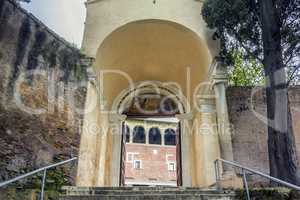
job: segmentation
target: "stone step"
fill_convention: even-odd
[[[187,200],[233,200],[235,196],[234,192],[227,190],[227,191],[212,189],[190,188],[177,188],[155,187],[129,187],[107,188],[94,188],[72,187],[63,187],[64,195],[60,196],[60,200],[124,200],[138,200],[143,199],[154,200],[163,199],[170,200],[170,199]]]
[[[159,194],[155,195],[107,195],[87,196],[64,196],[60,197],[60,200],[145,200],[169,200],[173,199],[180,200],[234,200],[235,196],[233,195],[214,195],[210,194],[206,195],[205,194],[199,195],[174,195],[168,194],[170,195],[164,195]]]

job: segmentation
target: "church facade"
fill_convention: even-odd
[[[93,59],[88,86],[84,121],[82,129],[77,178],[77,186],[90,187],[115,186],[124,186],[125,180],[124,172],[126,163],[126,152],[125,145],[126,135],[125,124],[134,117],[149,118],[170,118],[178,120],[178,134],[176,134],[176,150],[178,158],[176,165],[177,186],[196,187],[208,187],[215,184],[214,160],[221,157],[227,160],[233,160],[232,137],[228,114],[226,98],[226,69],[216,58],[219,51],[219,45],[217,40],[213,40],[213,31],[208,29],[201,15],[202,2],[197,0],[149,0],[145,1],[137,0],[88,0],[86,4],[87,10],[87,16],[82,47],[85,54]],[[235,174],[232,168],[223,166],[223,176],[231,180],[235,179]]]

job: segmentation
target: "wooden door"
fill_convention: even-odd
[[[126,168],[125,163],[126,165],[126,127],[124,122],[122,122],[122,131],[121,135],[122,133],[121,148],[121,153],[120,170],[120,186],[125,186],[125,172]]]
[[[178,127],[176,131],[176,149],[177,153],[176,157],[177,165],[176,163],[177,169],[177,186],[182,186],[182,166],[181,149],[181,127],[179,122]]]

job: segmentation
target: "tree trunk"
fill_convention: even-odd
[[[288,90],[287,77],[283,62],[281,43],[281,29],[280,31],[281,24],[279,16],[273,0],[259,0],[260,12],[260,17],[262,26],[262,30],[264,53],[264,67],[266,78],[267,115],[268,119],[268,147],[269,153],[270,175],[289,182],[299,185],[300,182],[298,170],[298,162],[296,153],[295,138],[293,133],[291,113],[289,107]]]

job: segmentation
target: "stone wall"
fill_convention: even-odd
[[[227,90],[227,94],[230,120],[233,126],[234,133],[233,138],[233,143],[234,157],[235,161],[252,168],[267,173],[269,172],[268,147],[267,140],[267,126],[260,117],[266,117],[266,103],[265,94],[262,88],[240,87],[229,87]],[[298,157],[300,158],[300,90],[300,86],[290,87],[289,95],[291,106],[294,131],[296,141]]]
[[[42,23],[32,15],[28,13],[12,0],[0,0],[0,181],[8,179],[32,170],[60,160],[64,160],[77,155],[80,137],[79,136],[82,115],[75,112],[74,105],[82,109],[85,99],[86,67],[81,63],[82,55],[79,50],[54,33]],[[60,169],[61,175],[53,175],[53,179],[58,179],[69,171],[70,166]],[[27,77],[24,81],[20,82],[21,75],[29,71],[33,72],[34,69],[34,74],[26,76]],[[76,90],[74,89],[79,83],[82,87]],[[68,101],[74,96],[74,102]]]

